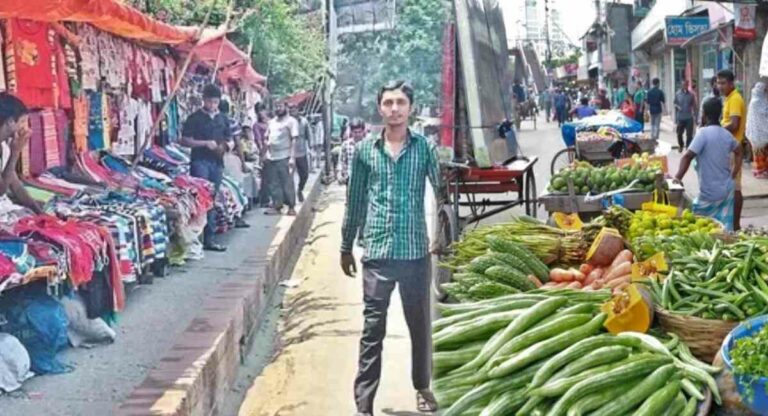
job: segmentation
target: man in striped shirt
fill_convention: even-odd
[[[381,136],[364,140],[359,143],[353,157],[352,168],[347,191],[347,205],[342,229],[341,266],[346,275],[353,277],[357,270],[352,250],[358,231],[362,229],[364,305],[364,327],[360,346],[359,369],[354,388],[358,416],[369,416],[373,414],[373,403],[381,374],[383,341],[385,336],[387,312],[392,291],[398,285],[412,344],[412,379],[419,411],[436,411],[437,403],[430,389],[432,345],[431,341],[430,276],[429,238],[427,234],[424,200],[427,177],[438,195],[442,195],[440,171],[436,147],[422,136],[409,132],[408,121],[412,110],[413,89],[401,80],[384,86],[378,94],[378,106],[385,125]]]

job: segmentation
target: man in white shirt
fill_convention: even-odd
[[[272,207],[264,212],[268,215],[281,215],[284,206],[288,207],[287,215],[295,216],[295,186],[292,172],[295,166],[294,145],[299,136],[298,123],[289,115],[285,103],[278,103],[275,110],[276,117],[269,122],[267,133],[267,154],[270,183],[272,203]]]
[[[0,205],[2,210],[22,210],[27,209],[38,214],[44,212],[38,202],[31,197],[18,177],[16,169],[21,153],[28,142],[32,133],[27,115],[28,110],[21,100],[10,94],[0,92]]]

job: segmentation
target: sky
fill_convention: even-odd
[[[560,23],[567,36],[575,43],[579,45],[578,39],[584,34],[595,18],[594,0],[554,0],[557,8],[560,12],[561,19]],[[499,0],[504,13],[505,19],[505,24],[508,34],[508,38],[513,39],[516,35],[517,21],[524,20],[524,15],[520,15],[520,6],[525,0]],[[540,13],[543,19],[544,9],[544,0],[537,0]]]

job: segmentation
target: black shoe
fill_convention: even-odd
[[[227,247],[219,244],[209,244],[204,246],[204,250],[206,251],[221,252],[225,252],[227,249]]]
[[[298,192],[297,195],[298,202],[302,203],[304,200],[303,192]]]

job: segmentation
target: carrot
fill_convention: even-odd
[[[596,290],[591,286],[587,285],[582,287],[582,291],[584,291],[591,292]]]
[[[595,268],[591,265],[587,263],[580,265],[579,271],[583,274],[585,275],[589,275],[593,270]]]
[[[611,280],[607,282],[605,286],[613,289],[619,286],[624,283],[629,283],[631,279],[631,275],[627,274]]]
[[[593,283],[596,280],[600,279],[603,275],[604,269],[597,267],[592,270],[592,272],[590,272],[586,278],[583,283],[586,285]]]
[[[580,289],[582,288],[582,284],[581,283],[577,281],[574,281],[565,286],[567,287],[566,288],[576,289]]]
[[[591,283],[591,287],[596,290],[600,289],[604,286],[605,282],[601,279],[598,279]]]
[[[576,281],[582,282],[585,280],[586,276],[585,274],[578,270],[572,268],[568,270],[572,275],[573,276],[573,280]]]
[[[605,281],[609,281],[621,276],[626,275],[631,273],[631,267],[632,263],[629,261],[625,261],[627,262],[622,263],[614,268],[611,269],[604,277]]]
[[[542,287],[543,285],[541,281],[534,275],[528,275],[527,278],[538,288]]]
[[[633,254],[630,250],[626,249],[620,252],[613,261],[609,267],[610,268],[612,269],[627,261],[631,262],[633,259]]]
[[[557,282],[569,282],[574,280],[574,277],[571,271],[559,268],[555,268],[550,271],[550,280]]]

